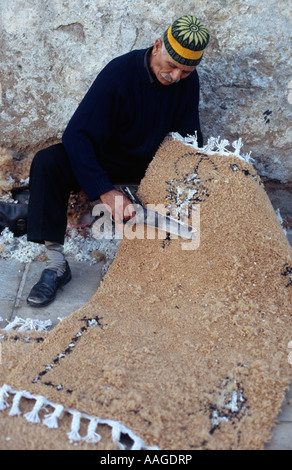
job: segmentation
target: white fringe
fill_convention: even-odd
[[[285,235],[286,237],[287,235],[287,231],[283,225],[283,221],[284,222],[280,212],[280,209],[278,208],[277,207],[276,214],[281,225],[284,233]]]
[[[100,441],[101,437],[96,431],[99,424],[105,424],[112,428],[111,436],[113,442],[117,444],[118,449],[123,450],[126,448],[121,441],[122,434],[128,435],[133,442],[130,450],[159,450],[159,447],[148,447],[141,438],[136,435],[133,431],[117,421],[108,419],[103,419],[86,414],[70,408],[66,409],[63,405],[48,401],[44,396],[36,396],[26,391],[17,391],[5,384],[0,389],[0,412],[10,407],[10,405],[6,400],[10,395],[14,395],[9,416],[17,416],[22,414],[19,405],[22,398],[36,401],[31,411],[23,414],[29,423],[41,423],[39,413],[43,408],[50,407],[54,408],[53,413],[47,414],[43,417],[42,424],[50,428],[58,428],[58,420],[62,418],[65,412],[72,414],[71,429],[67,434],[70,443],[75,443],[80,441],[84,441],[90,443],[96,443]],[[81,420],[85,420],[89,421],[87,429],[87,435],[82,437],[79,432],[80,430]]]
[[[29,332],[33,330],[38,331],[36,332],[41,332],[45,331],[52,326],[52,321],[50,320],[40,320],[28,318],[24,319],[21,318],[16,316],[14,320],[9,323],[9,324],[2,330],[8,332],[14,328],[16,328],[20,332]]]
[[[82,415],[80,412],[73,410],[70,409],[70,413],[74,416],[73,417],[71,424],[71,432],[67,434],[70,441],[70,442],[74,442],[82,440],[81,436],[79,434],[80,424]]]
[[[99,419],[97,418],[91,418],[89,423],[87,431],[87,435],[84,437],[84,441],[88,442],[89,443],[97,443],[101,440],[101,436],[97,433],[96,432],[97,426],[98,428]]]
[[[255,160],[251,157],[250,153],[241,155],[240,151],[243,145],[241,137],[232,143],[233,151],[225,149],[229,145],[230,145],[229,141],[225,139],[221,140],[220,135],[216,138],[212,137],[209,138],[207,144],[203,147],[198,147],[197,134],[192,136],[182,137],[178,132],[174,132],[169,135],[175,140],[181,141],[186,145],[191,146],[197,150],[208,155],[212,155],[216,154],[224,156],[235,156],[251,164],[254,164]]]
[[[46,399],[42,396],[38,396],[40,397],[36,397],[36,402],[34,407],[33,410],[25,414],[24,416],[27,420],[28,421],[32,423],[39,423],[41,422],[38,414],[41,409],[45,407],[48,403]]]
[[[58,419],[62,418],[62,417],[64,413],[64,406],[62,405],[56,405],[54,412],[45,416],[43,422],[43,424],[50,428],[58,428]]]
[[[16,416],[21,415],[21,410],[20,412],[19,405],[20,401],[23,396],[23,392],[20,391],[15,394],[12,405],[9,415],[12,416]]]
[[[3,386],[0,390],[0,411],[2,411],[9,407],[9,406],[8,402],[5,401],[5,397],[9,397],[9,393],[8,392],[10,391],[10,387],[6,386],[8,385],[3,385]]]

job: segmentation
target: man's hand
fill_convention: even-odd
[[[112,190],[105,193],[100,196],[101,202],[109,207],[110,209],[116,224],[123,224],[123,221],[132,219],[135,214],[135,210],[131,202],[124,194],[117,190]]]

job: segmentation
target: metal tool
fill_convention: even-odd
[[[192,227],[168,215],[161,214],[160,212],[145,207],[142,201],[138,198],[136,194],[134,195],[129,188],[128,186],[121,188],[121,189],[125,196],[129,198],[133,205],[136,205],[136,214],[134,218],[127,221],[127,223],[138,224],[143,224],[157,229],[162,230],[169,234],[178,236],[185,239],[195,239],[195,234],[196,230]]]

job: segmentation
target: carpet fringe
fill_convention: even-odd
[[[208,155],[212,155],[217,154],[223,156],[235,156],[253,165],[256,161],[251,157],[251,153],[243,154],[240,153],[241,149],[243,146],[242,139],[240,138],[232,143],[233,151],[229,150],[225,148],[230,145],[229,141],[225,139],[221,140],[221,136],[215,137],[209,137],[207,144],[203,147],[199,147],[197,139],[197,133],[191,136],[183,137],[177,132],[173,132],[168,135],[175,140],[180,141],[187,145],[191,146],[197,150]]]
[[[97,443],[101,440],[101,436],[96,432],[99,424],[103,424],[108,425],[111,429],[111,437],[113,442],[117,444],[118,451],[127,449],[122,440],[123,435],[127,435],[131,440],[132,444],[129,450],[159,450],[159,447],[149,447],[145,445],[144,441],[131,430],[118,421],[91,416],[87,414],[71,408],[66,409],[63,405],[52,402],[48,400],[43,396],[34,395],[26,391],[17,391],[5,384],[0,389],[0,411],[4,411],[11,406],[9,414],[11,416],[18,416],[22,415],[19,405],[22,398],[35,401],[33,408],[30,412],[25,413],[24,416],[28,422],[36,424],[41,423],[49,428],[54,429],[59,427],[58,422],[66,412],[72,416],[71,425],[71,430],[67,434],[70,443],[76,443],[80,441],[84,441],[88,443]],[[81,424],[81,420],[88,420],[87,433],[83,438],[79,433]],[[45,415],[41,422],[39,414],[42,409],[47,410],[47,407],[51,407],[55,410],[53,412]],[[11,395],[14,395],[13,400],[11,405],[7,401]]]
[[[8,332],[12,330],[13,329],[17,329],[18,332],[29,332],[34,330],[40,333],[41,332],[47,332],[49,328],[51,328],[52,324],[52,320],[41,320],[29,318],[24,319],[20,317],[16,316],[15,319],[8,323],[5,328],[2,329],[2,331]],[[3,320],[0,316],[0,321],[4,321]]]

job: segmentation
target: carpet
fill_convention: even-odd
[[[48,421],[46,426],[37,426],[38,422],[46,421],[47,415],[53,414],[56,404],[51,408],[48,404],[38,411],[38,417],[34,419],[36,426],[32,424],[31,420],[32,400],[27,393],[19,392],[8,397],[4,393],[6,404],[3,408],[0,415],[0,450],[7,450],[114,450],[116,446],[112,439],[111,427],[104,424],[99,424],[99,433],[90,434],[87,439],[83,439],[78,442],[71,442],[68,438],[72,422],[72,413],[64,411],[58,423],[52,419]],[[27,326],[26,331],[22,332],[22,326],[15,329],[15,325],[9,324],[10,331],[0,330],[0,384],[5,383],[6,378],[21,361],[26,356],[33,353],[35,347],[45,340],[49,333],[39,331],[26,322],[22,324]],[[85,419],[80,428],[84,435],[88,435]]]
[[[48,427],[50,432],[58,432],[66,411],[70,419],[69,441],[101,444],[99,429],[104,424],[111,429],[110,440],[117,448],[148,449],[261,449],[269,439],[287,389],[292,379],[292,370],[288,360],[288,344],[292,338],[292,251],[249,155],[240,155],[241,142],[234,143],[234,151],[226,151],[227,142],[212,138],[203,149],[197,149],[195,141],[175,135],[163,143],[148,168],[139,188],[139,196],[145,204],[163,205],[174,215],[195,225],[195,240],[183,240],[158,230],[149,231],[143,226],[127,226],[115,258],[98,290],[88,303],[65,319],[5,376],[0,391],[0,409],[7,414],[26,415],[27,422],[40,424],[31,426],[30,438],[38,449],[40,428]],[[22,399],[31,404],[30,411],[23,412],[21,408]],[[51,410],[44,418],[44,407]]]

